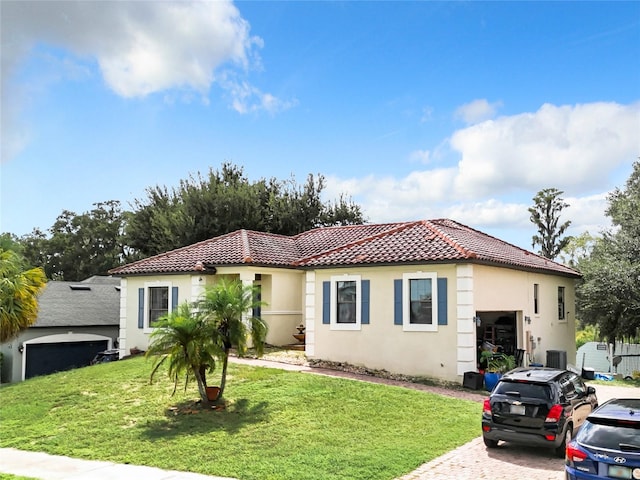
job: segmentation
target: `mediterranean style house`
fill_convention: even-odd
[[[259,288],[264,305],[259,313],[269,326],[267,342],[274,345],[292,344],[297,325],[305,325],[305,351],[308,358],[346,363],[403,374],[459,381],[465,372],[477,371],[480,349],[489,347],[516,355],[521,364],[575,361],[575,304],[574,282],[581,275],[575,270],[448,219],[316,228],[293,237],[240,230],[113,269],[110,273],[121,278],[120,323],[119,347],[123,356],[129,348],[146,349],[155,320],[184,301],[195,301],[206,287],[222,277],[233,277]]]

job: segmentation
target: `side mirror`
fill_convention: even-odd
[[[590,386],[588,386],[587,389],[587,395],[594,394],[596,394],[596,389],[594,387]]]

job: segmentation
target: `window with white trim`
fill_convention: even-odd
[[[147,333],[151,331],[159,319],[175,309],[178,302],[178,287],[174,286],[168,282],[150,282],[145,284],[144,288],[138,288],[138,328],[144,329]]]
[[[331,308],[330,319],[331,329],[338,330],[360,330],[361,322],[361,277],[358,275],[331,276]]]
[[[438,320],[437,283],[437,274],[428,272],[403,273],[403,330],[408,331],[437,331]]]
[[[148,287],[148,296],[149,300],[148,305],[148,323],[149,327],[153,328],[158,320],[160,318],[168,314],[169,310],[169,286],[159,286],[157,287]]]

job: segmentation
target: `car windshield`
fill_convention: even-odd
[[[547,401],[552,399],[551,389],[548,384],[543,384],[520,382],[500,381],[493,393],[498,394],[514,396],[518,396],[522,398],[533,398]]]
[[[640,451],[640,423],[628,426],[619,424],[597,423],[588,420],[584,423],[577,436],[577,441],[584,445],[593,447],[619,451],[637,452]]]

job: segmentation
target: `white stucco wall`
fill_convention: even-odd
[[[162,275],[146,276],[134,276],[121,279],[120,332],[119,337],[121,356],[128,355],[131,348],[135,347],[143,351],[148,348],[151,329],[138,329],[138,289],[154,286],[178,287],[178,303],[186,301],[193,302],[197,300],[207,285],[212,285],[222,277],[239,278],[246,283],[261,284],[262,300],[265,304],[261,309],[261,315],[269,328],[267,343],[275,345],[283,345],[295,343],[292,333],[296,333],[295,326],[303,322],[302,305],[302,293],[304,272],[294,270],[252,267],[219,267],[215,275],[209,274]]]
[[[372,267],[353,269],[326,269],[308,273],[307,298],[307,353],[308,357],[366,366],[370,368],[387,370],[391,372],[445,378],[457,378],[457,329],[455,293],[456,287],[456,271],[454,266],[441,265],[436,267]],[[448,325],[438,325],[437,331],[404,331],[402,325],[394,325],[394,279],[401,279],[404,273],[413,273],[418,271],[435,273],[448,279]],[[322,281],[329,281],[333,275],[360,275],[362,279],[370,281],[370,323],[354,331],[332,330],[330,325],[322,324]]]
[[[182,275],[163,275],[161,276],[140,276],[121,278],[120,323],[119,348],[121,357],[129,354],[131,348],[137,348],[144,351],[148,348],[150,334],[152,330],[147,328],[138,329],[138,288],[145,288],[145,296],[147,298],[146,288],[154,286],[168,286],[171,303],[171,287],[178,287],[178,304],[187,301],[193,301],[197,296],[196,292],[200,292],[203,287],[199,286],[207,281],[202,276]],[[169,309],[173,308],[170,302]]]
[[[232,268],[220,267],[216,275],[174,275],[147,277],[130,277],[122,280],[120,346],[123,354],[128,354],[131,347],[147,349],[149,332],[138,328],[138,289],[156,283],[179,287],[179,302],[195,300],[206,285],[225,275],[239,277],[246,283],[254,281],[262,286],[262,317],[269,326],[268,343],[276,345],[295,343],[293,336],[297,324],[304,323],[306,327],[306,353],[308,357],[365,366],[397,373],[425,376],[454,381],[459,381],[464,372],[476,370],[477,353],[475,317],[477,312],[490,311],[515,312],[518,347],[529,351],[525,361],[545,363],[547,350],[566,350],[568,363],[575,363],[575,306],[574,279],[473,264],[443,265],[390,266],[323,269],[311,271],[253,267]],[[438,325],[436,331],[405,331],[402,326],[394,324],[394,279],[401,279],[405,273],[429,272],[447,280],[447,325]],[[332,276],[357,275],[370,283],[370,322],[356,330],[336,330],[322,323],[322,284]],[[566,321],[559,321],[557,311],[557,286],[565,286]],[[539,286],[539,313],[533,312],[533,286],[536,282]]]
[[[563,350],[567,352],[568,363],[575,363],[575,307],[574,280],[560,276],[539,274],[481,265],[464,264],[430,266],[349,268],[320,270],[307,273],[305,292],[305,312],[307,331],[307,355],[311,358],[342,362],[411,375],[418,375],[456,381],[467,371],[475,371],[477,362],[477,341],[474,317],[479,311],[516,312],[517,348],[529,349],[531,362],[546,363],[546,350]],[[394,323],[394,293],[393,280],[401,278],[406,273],[420,272],[435,272],[438,278],[447,277],[447,300],[448,325],[439,325],[436,331],[409,332]],[[322,284],[334,275],[360,275],[361,279],[370,281],[370,323],[355,330],[333,330],[330,325],[322,323]],[[557,313],[557,286],[565,286],[566,321],[559,321]],[[533,314],[533,283],[539,284],[539,314]],[[525,322],[525,317],[531,318],[531,323]],[[532,337],[535,343],[527,342]]]
[[[261,309],[261,318],[267,323],[269,330],[267,337],[267,343],[280,346],[297,342],[292,335],[298,331],[294,328],[303,322],[303,311],[302,311],[304,272],[295,270],[277,269],[264,269],[260,271],[261,277],[262,300],[266,303]]]
[[[561,350],[567,352],[567,363],[575,365],[576,352],[575,343],[575,280],[566,277],[476,265],[474,269],[474,289],[475,307],[477,311],[490,311],[495,309],[518,312],[518,331],[519,347],[526,350],[529,362],[546,364],[547,350]],[[565,320],[558,320],[558,286],[565,286]],[[539,284],[538,303],[538,314],[534,313],[534,284]],[[524,320],[527,316],[531,319],[530,323]]]

